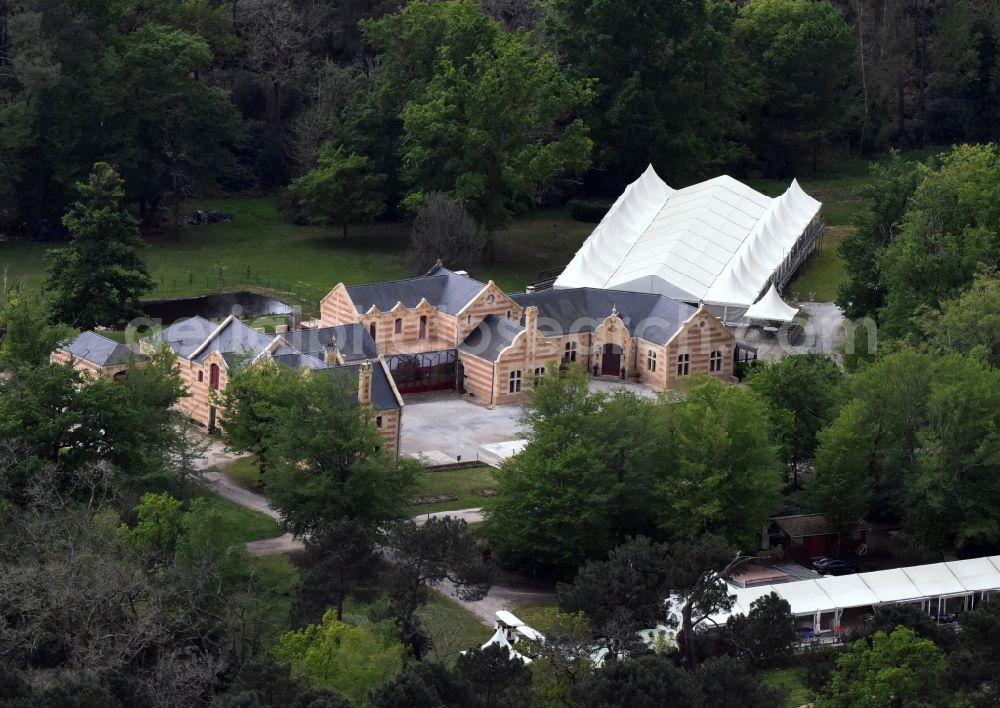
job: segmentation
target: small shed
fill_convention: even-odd
[[[870,527],[866,522],[860,521],[854,524],[842,535],[821,513],[773,517],[765,541],[765,548],[781,545],[785,559],[803,562],[807,562],[814,558],[828,556],[839,556],[862,555],[867,552],[870,532]]]

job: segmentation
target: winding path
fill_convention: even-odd
[[[282,517],[262,494],[244,488],[220,469],[240,457],[227,451],[223,443],[217,440],[212,440],[206,453],[195,465],[204,471],[202,477],[213,492],[241,506],[266,515],[280,522]],[[447,597],[470,611],[486,624],[492,625],[497,610],[551,601],[554,596],[553,591],[515,582],[511,579],[505,579],[502,584],[495,584],[484,599],[473,602],[465,601],[455,596],[453,588],[446,582],[439,587]],[[293,537],[290,532],[277,537],[246,543],[248,554],[262,556],[300,551],[304,549],[304,544]],[[420,526],[432,517],[449,516],[461,518],[470,524],[484,520],[482,510],[478,508],[420,514],[413,519]]]

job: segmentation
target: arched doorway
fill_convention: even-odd
[[[604,345],[602,353],[601,368],[601,375],[618,377],[621,372],[621,363],[623,348],[613,343],[609,343]]]

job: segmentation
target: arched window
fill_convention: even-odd
[[[215,390],[219,390],[220,386],[220,370],[218,365],[213,363],[210,367],[210,388]]]
[[[394,324],[394,333],[398,335],[402,333],[403,322],[401,318],[396,318]]]
[[[419,339],[427,339],[427,316],[425,315],[420,317],[419,324]]]
[[[657,363],[657,354],[655,350],[649,349],[647,357],[647,369],[651,372],[655,372]]]
[[[377,326],[375,322],[371,322],[369,328],[369,332],[373,340],[377,339],[376,338],[377,332]]]

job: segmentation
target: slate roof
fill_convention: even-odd
[[[238,357],[251,358],[258,356],[273,342],[275,336],[259,332],[234,318],[214,336],[205,348],[200,351],[193,359],[201,364],[213,351],[222,354],[234,354]],[[227,357],[227,364],[230,363]]]
[[[696,308],[683,302],[655,294],[587,288],[545,290],[540,292],[512,294],[510,297],[523,307],[536,306],[539,311],[538,328],[543,335],[552,336],[593,331],[615,309],[632,335],[663,345],[676,333],[683,323],[696,312]]]
[[[518,323],[492,315],[487,315],[479,325],[469,333],[465,340],[458,347],[459,351],[475,356],[488,361],[496,361],[501,351],[510,345],[518,334],[524,331],[524,327]]]
[[[303,353],[290,350],[287,348],[282,348],[272,354],[272,358],[275,363],[295,369],[301,369],[322,370],[332,368],[331,366],[321,359]]]
[[[374,305],[380,312],[387,312],[400,303],[409,308],[415,308],[423,298],[439,310],[449,314],[456,314],[464,308],[486,285],[465,275],[460,275],[441,266],[437,266],[423,276],[414,278],[353,286],[347,287],[347,292],[359,313],[365,313]]]
[[[807,514],[771,518],[772,522],[780,528],[791,537],[801,537],[834,534],[838,533],[836,527],[832,524],[821,514]],[[869,528],[867,523],[860,521],[853,525],[852,530],[860,530]]]
[[[378,349],[367,328],[360,324],[341,325],[290,332],[282,335],[291,346],[299,351],[320,359],[324,358],[326,348],[332,341],[346,362],[350,362],[378,358]]]
[[[65,345],[61,349],[77,359],[89,362],[99,367],[113,366],[126,363],[132,360],[144,359],[144,356],[133,352],[125,346],[93,331],[87,331],[82,333]]]
[[[374,361],[372,365],[372,389],[371,394],[373,407],[380,410],[393,410],[401,407],[396,397],[391,384],[385,370],[379,361]],[[352,388],[356,392],[361,364],[352,364],[328,368],[327,370],[335,375],[351,375],[353,383]]]
[[[152,344],[167,343],[175,354],[183,358],[189,358],[190,354],[200,346],[205,340],[219,325],[199,316],[195,316],[177,321],[168,327],[151,335],[148,339]]]

